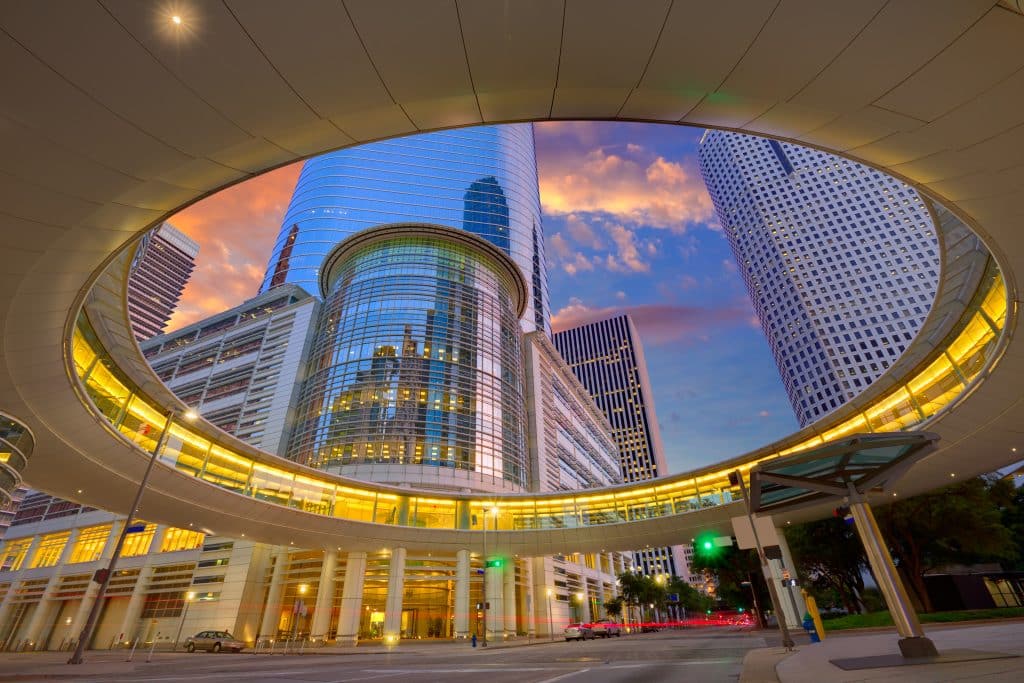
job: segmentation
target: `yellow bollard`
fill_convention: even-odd
[[[804,598],[806,606],[814,624],[819,639],[823,641],[825,637],[825,632],[816,603],[816,599],[805,590],[801,588],[801,592]]]

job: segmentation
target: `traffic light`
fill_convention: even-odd
[[[732,546],[732,538],[728,536],[719,536],[712,532],[708,532],[700,535],[694,539],[693,543],[694,555],[706,559],[712,559],[720,556],[722,548]]]
[[[492,559],[486,561],[486,567],[491,568],[501,568],[503,565],[503,559]]]

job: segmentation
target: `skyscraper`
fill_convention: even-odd
[[[287,282],[296,283],[319,297],[318,271],[326,255],[341,239],[377,224],[419,221],[462,229],[482,237],[504,251],[521,268],[530,289],[526,312],[521,322],[524,330],[541,329],[549,332],[548,291],[533,131],[530,123],[460,129],[423,134],[362,145],[313,158],[304,165],[267,268],[261,291]]]
[[[144,236],[132,264],[129,279],[128,314],[137,340],[141,341],[162,333],[171,317],[194,268],[199,246],[196,242],[165,222]]]
[[[667,474],[667,466],[654,407],[652,391],[642,347],[636,328],[628,315],[620,315],[558,332],[553,335],[554,345],[611,424],[613,436],[619,448],[621,474],[625,482],[647,480]],[[685,579],[690,578],[680,547],[648,549],[635,554],[634,562],[646,575],[670,573]]]
[[[936,292],[940,262],[934,222],[926,204],[914,190],[898,180],[860,164],[808,148],[735,133],[708,131],[700,141],[699,166],[772,352],[797,419],[803,427],[842,405],[884,372],[906,348],[925,319]]]

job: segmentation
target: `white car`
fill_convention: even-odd
[[[567,642],[573,640],[579,641],[596,638],[594,632],[589,625],[578,623],[571,623],[564,629],[563,634]]]
[[[601,637],[606,638],[614,636],[615,637],[621,637],[622,632],[621,625],[615,622],[602,620],[594,623],[590,625],[593,633],[595,637]]]

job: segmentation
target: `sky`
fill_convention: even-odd
[[[637,326],[645,352],[670,473],[691,470],[757,448],[798,429],[774,363],[697,168],[696,153],[701,129],[633,123],[579,122],[536,123],[537,158],[546,243],[553,329],[557,330],[622,312],[629,313]],[[256,294],[302,164],[292,164],[224,190],[176,214],[169,221],[201,244],[196,270],[168,327],[169,331],[231,307]]]

